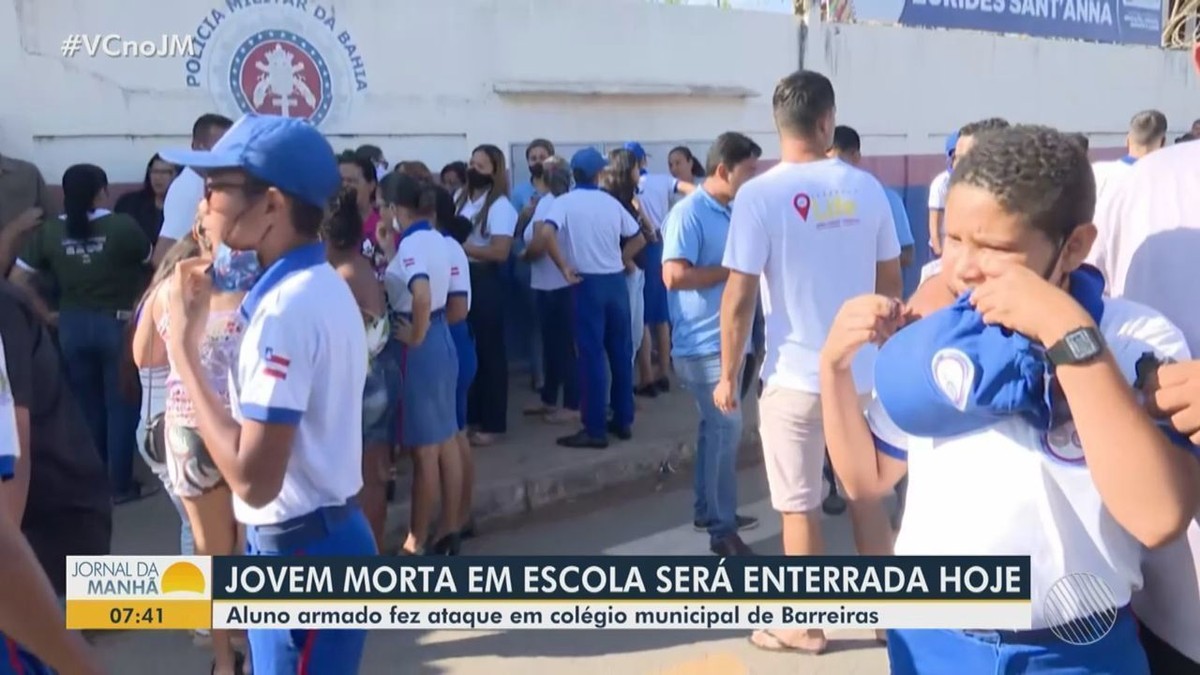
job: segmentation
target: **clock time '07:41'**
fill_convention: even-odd
[[[163,621],[163,612],[162,608],[148,608],[144,610],[138,610],[131,608],[114,607],[110,612],[110,620],[113,625],[144,624],[161,624]]]

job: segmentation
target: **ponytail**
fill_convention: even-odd
[[[68,168],[62,178],[65,223],[67,236],[72,239],[85,239],[91,234],[89,215],[94,209],[97,198],[108,185],[107,175],[100,167],[89,164],[77,164]]]

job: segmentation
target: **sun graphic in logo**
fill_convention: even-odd
[[[162,574],[160,589],[163,594],[182,592],[204,594],[206,586],[204,576],[200,569],[191,562],[182,561],[171,564]]]

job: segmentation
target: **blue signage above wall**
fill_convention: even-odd
[[[836,21],[877,21],[932,28],[961,29],[1121,44],[1161,45],[1163,8],[1161,0],[830,0],[830,16]]]

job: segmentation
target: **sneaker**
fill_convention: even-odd
[[[656,398],[660,391],[655,383],[650,384],[635,388],[634,392],[636,396],[647,398]]]
[[[755,529],[759,524],[759,519],[754,517],[749,516],[737,515],[736,520],[738,531],[745,531]],[[702,532],[707,531],[708,527],[707,521],[693,520],[693,529],[698,532]]]
[[[570,448],[597,449],[606,449],[609,445],[607,437],[601,438],[596,438],[589,436],[586,430],[581,430],[578,432],[568,436],[561,437],[556,440],[557,445]]]
[[[836,493],[832,493],[824,499],[822,503],[822,510],[825,514],[833,516],[840,515],[846,511],[847,505],[844,499]]]
[[[732,534],[723,538],[710,546],[710,551],[716,555],[721,557],[740,556],[752,556],[756,553],[736,534]]]

